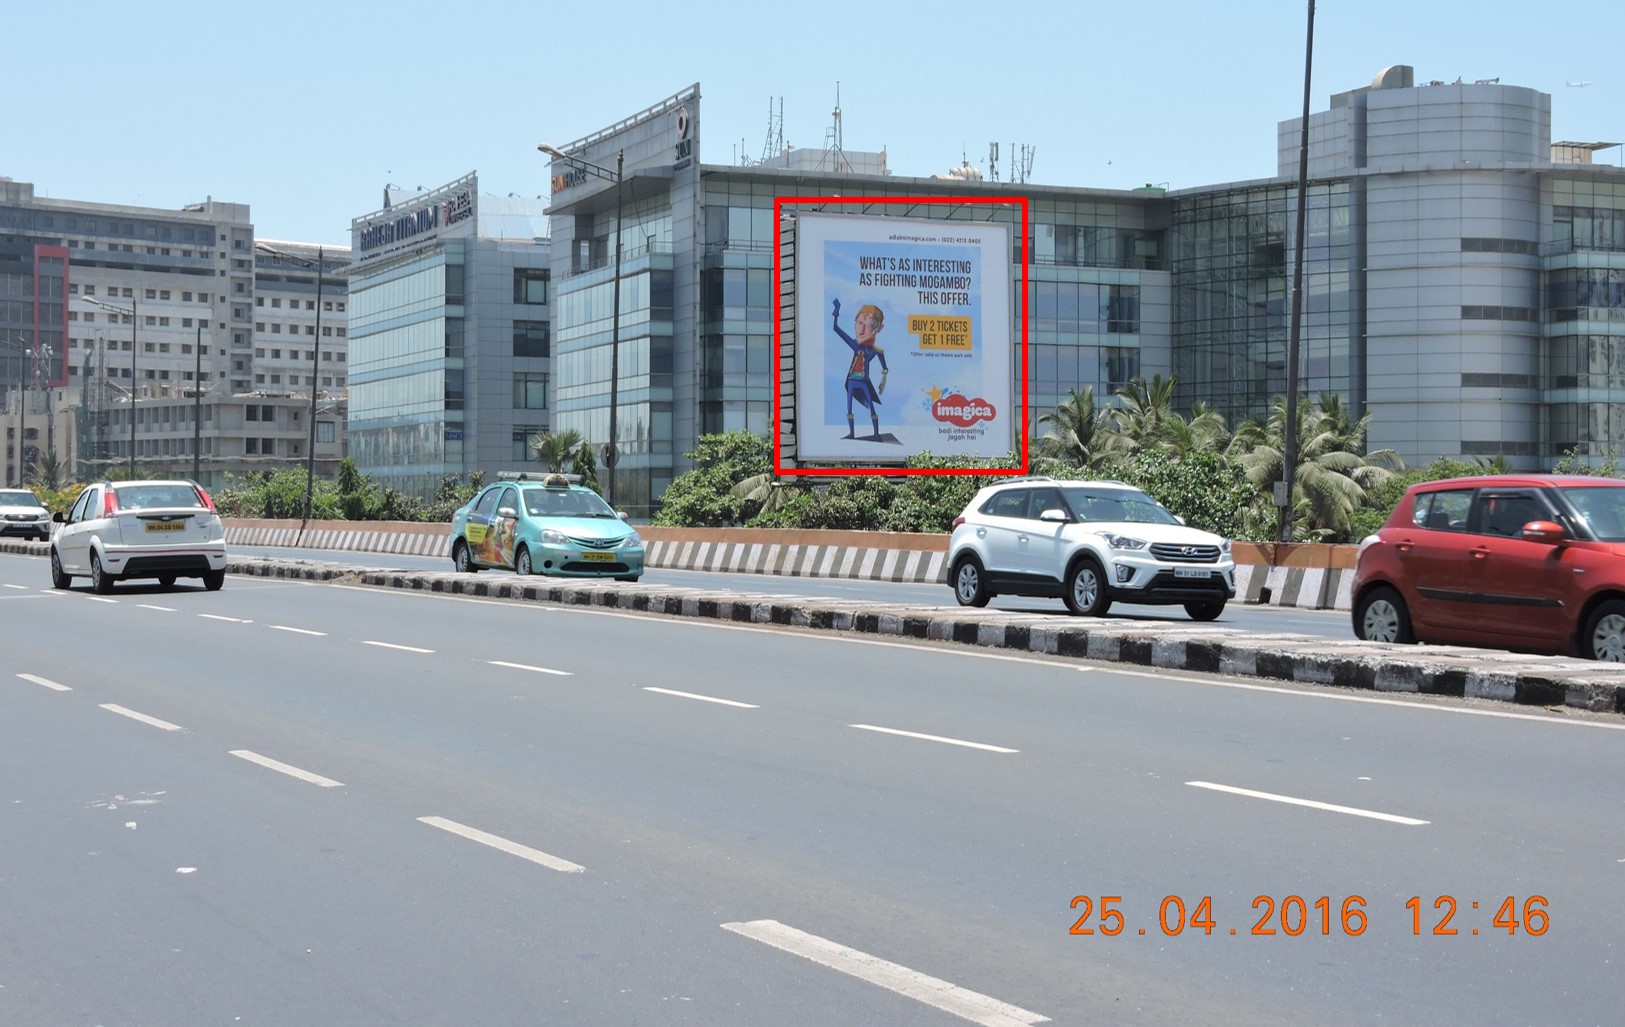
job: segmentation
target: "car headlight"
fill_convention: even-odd
[[[1230,539],[1226,538],[1221,541],[1220,549],[1222,553],[1227,554],[1231,553],[1232,549],[1232,543]]]
[[[564,534],[560,531],[551,528],[541,530],[539,537],[541,543],[549,545],[563,545],[567,544],[567,540]]]
[[[619,544],[619,548],[633,548],[642,546],[642,541],[637,532],[633,531],[626,536]]]
[[[1100,532],[1099,534],[1113,549],[1128,550],[1140,550],[1145,548],[1146,542],[1140,539],[1108,532]]]

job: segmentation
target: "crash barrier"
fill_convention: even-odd
[[[637,528],[646,545],[646,565],[650,568],[850,579],[904,583],[946,584],[946,534],[731,528],[673,528],[642,525]],[[1316,609],[1350,610],[1355,547],[1314,544],[1235,543],[1237,599],[1246,603]],[[407,522],[317,521],[302,527],[298,521],[226,519],[227,542],[236,545],[291,547],[449,557],[448,525]]]

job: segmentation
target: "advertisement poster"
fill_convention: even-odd
[[[796,280],[797,460],[897,464],[918,453],[1002,459],[1012,452],[1020,412],[1013,407],[1012,311],[1009,227],[999,224],[808,214],[798,216]]]

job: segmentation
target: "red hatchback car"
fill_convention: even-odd
[[[1450,643],[1585,657],[1616,662],[1625,660],[1625,481],[1594,476],[1498,475],[1418,483],[1408,490],[1381,529],[1361,542],[1353,589],[1353,627],[1358,638],[1377,641]]]

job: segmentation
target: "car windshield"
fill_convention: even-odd
[[[531,488],[524,491],[524,498],[527,514],[539,517],[596,517],[615,518],[616,514],[597,494],[587,490]]]
[[[38,506],[43,505],[32,492],[17,490],[0,490],[0,506]]]
[[[1068,504],[1079,519],[1085,522],[1124,522],[1178,524],[1178,519],[1144,492],[1127,489],[1105,489],[1082,487],[1070,487],[1062,489]]]
[[[1584,519],[1597,539],[1604,541],[1615,542],[1625,542],[1625,488],[1617,486],[1576,486],[1561,488],[1562,494]]]
[[[153,484],[125,485],[114,487],[120,509],[133,510],[185,507],[198,507],[202,505],[196,491],[188,484]]]

